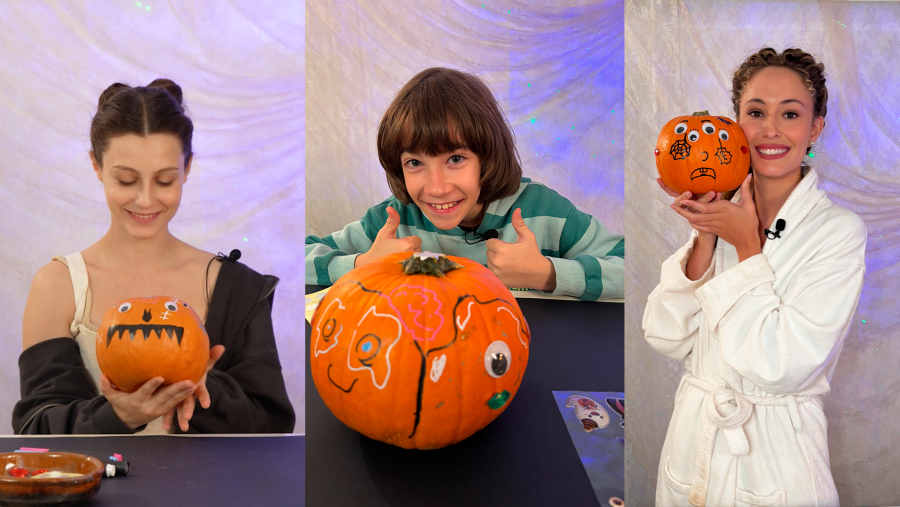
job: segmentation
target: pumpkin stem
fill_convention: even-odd
[[[449,259],[446,255],[428,252],[415,252],[408,258],[401,262],[405,275],[412,275],[423,274],[433,276],[440,277],[453,270],[465,267]]]
[[[695,112],[691,115],[694,116],[709,116],[709,114],[708,110],[704,110],[702,111]]]

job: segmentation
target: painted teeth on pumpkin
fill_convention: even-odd
[[[150,338],[154,332],[160,340],[164,331],[171,341],[173,333],[174,334],[180,347],[184,333],[184,328],[172,325],[160,325],[144,324],[142,325],[116,325],[110,326],[107,332],[107,336],[106,345],[109,346],[114,336],[118,334],[120,340],[127,331],[130,338],[133,342],[137,331],[141,331],[145,341]]]
[[[710,168],[701,167],[701,168],[696,169],[691,173],[690,178],[692,180],[702,177],[710,177],[715,180],[716,176],[714,169]]]

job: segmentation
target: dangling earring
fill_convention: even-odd
[[[810,158],[814,158],[816,154],[812,153],[813,148],[814,150],[815,145],[815,141],[808,146],[806,153]]]

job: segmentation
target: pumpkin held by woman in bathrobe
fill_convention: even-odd
[[[827,98],[822,65],[801,50],[789,49],[780,54],[767,48],[751,56],[735,74],[733,97],[737,119],[748,140],[753,171],[730,202],[715,193],[688,198],[660,184],[675,200],[672,207],[695,228],[688,242],[663,263],[659,285],[650,293],[643,317],[644,338],[655,350],[684,363],[685,374],[680,383],[659,466],[656,505],[734,506],[767,505],[838,506],[839,499],[830,468],[825,416],[820,396],[830,393],[830,381],[859,299],[865,267],[866,226],[855,214],[832,203],[818,187],[818,174],[802,161],[823,129]]]

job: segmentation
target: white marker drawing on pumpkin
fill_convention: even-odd
[[[474,303],[474,301],[470,301],[466,308],[467,310],[467,315],[465,320],[461,323],[459,320],[460,316],[458,315],[456,318],[456,322],[458,326],[460,331],[463,331],[468,322],[471,317],[471,307]]]
[[[383,390],[389,379],[391,371],[390,358],[390,354],[392,349],[399,341],[403,331],[403,327],[400,319],[392,315],[378,313],[373,305],[363,316],[357,325],[350,342],[347,351],[347,366],[350,370],[357,371],[368,370],[372,378],[373,385],[379,390]],[[356,341],[356,333],[370,314],[379,317],[386,317],[391,319],[397,324],[397,332],[396,337],[388,347],[384,356],[384,360],[386,364],[386,373],[383,381],[379,386],[374,369],[370,366],[365,364],[362,359],[357,359],[364,365],[357,368],[351,366],[350,362],[354,344]],[[378,350],[370,359],[378,355]],[[370,336],[367,333],[363,338]]]
[[[339,336],[343,329],[341,324],[336,333],[332,330],[334,342],[330,346],[323,350],[319,350],[319,339],[322,334],[321,326],[317,327],[316,332],[315,353],[315,357],[328,352],[337,345]],[[346,310],[340,299],[333,299],[324,310],[322,316],[326,315],[333,304],[337,303],[340,310]],[[322,325],[327,325],[331,319],[329,319]],[[338,326],[336,320],[333,325]],[[329,336],[325,338],[331,338]]]
[[[441,376],[443,371],[446,364],[446,354],[443,354],[439,357],[435,357],[432,363],[432,367],[430,373],[430,378],[432,382],[437,382]]]
[[[502,309],[509,313],[516,322],[517,335],[520,341],[527,350],[528,347],[527,343],[522,339],[521,330],[521,323],[519,319],[515,315],[512,311],[505,307],[500,306],[497,310],[499,313]]]

